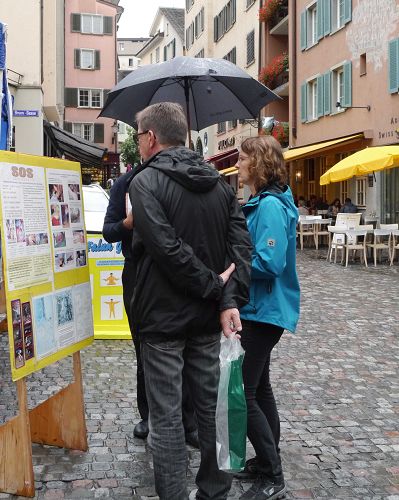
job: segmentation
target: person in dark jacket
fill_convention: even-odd
[[[340,209],[340,213],[357,213],[358,210],[356,205],[352,203],[351,199],[350,198],[346,198],[343,205],[341,211]]]
[[[144,162],[136,172],[129,188],[134,220],[133,257],[137,263],[136,283],[133,300],[134,330],[139,332],[150,415],[150,433],[152,446],[156,492],[161,500],[187,500],[186,465],[187,461],[181,412],[181,391],[183,378],[188,382],[197,418],[201,455],[201,461],[196,480],[198,488],[196,499],[222,500],[226,498],[231,485],[231,476],[217,468],[215,417],[219,373],[220,329],[227,336],[239,331],[241,327],[238,309],[248,301],[248,296],[251,244],[245,221],[233,191],[221,178],[217,171],[205,163],[199,155],[184,146],[187,133],[186,121],[182,108],[178,104],[165,102],[149,106],[137,115],[139,149]]]
[[[135,266],[132,254],[133,220],[128,192],[129,186],[135,170],[130,170],[115,181],[110,191],[109,203],[104,221],[103,234],[106,241],[112,243],[121,241],[122,247],[122,253],[125,259],[122,275],[123,294],[124,304],[135,349],[137,364],[136,380],[137,386],[137,405],[141,420],[135,427],[133,432],[136,437],[143,439],[147,437],[149,431],[148,426],[148,405],[145,390],[145,379],[141,360],[139,336],[134,333],[130,306],[135,283]],[[183,418],[186,442],[198,448],[197,426],[191,399],[186,386],[183,386]]]
[[[280,144],[271,135],[245,139],[241,145],[238,163],[239,180],[250,188],[252,196],[243,208],[254,247],[252,258],[250,301],[240,311],[242,326],[241,342],[245,352],[243,364],[243,378],[248,414],[247,433],[256,453],[256,457],[248,461],[242,475],[254,475],[256,480],[253,486],[239,498],[244,499],[269,500],[282,498],[286,490],[279,451],[280,428],[279,416],[271,385],[269,372],[272,351],[279,341],[285,329],[294,333],[299,317],[300,291],[296,268],[296,227],[298,215],[290,188],[286,184],[286,170]]]

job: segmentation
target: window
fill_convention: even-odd
[[[236,0],[230,0],[223,8],[218,15],[214,17],[214,41],[216,42],[222,38],[225,33],[229,30],[236,20]]]
[[[366,53],[364,53],[360,55],[360,76],[363,76],[367,74],[367,57]]]
[[[233,129],[237,127],[237,120],[231,120],[227,122],[227,129],[229,130]]]
[[[340,195],[341,203],[344,203],[344,201],[348,196],[348,181],[342,181],[340,184]]]
[[[332,94],[333,102],[333,110],[335,105],[337,111],[342,110],[342,108],[336,107],[336,104],[339,102],[343,105],[344,99],[344,75],[343,66],[331,72],[332,74],[332,82],[333,90]]]
[[[307,11],[307,48],[317,43],[318,39],[317,34],[317,5],[315,2]]]
[[[170,24],[166,23],[166,36],[170,35],[169,34],[169,25]]]
[[[93,142],[94,138],[94,125],[90,123],[73,123],[72,126],[72,133],[77,136],[89,141]]]
[[[308,83],[308,93],[307,100],[308,104],[307,119],[310,120],[316,120],[317,118],[317,103],[318,105],[317,96],[317,89],[318,91],[317,79],[315,79],[309,82]]]
[[[194,41],[194,35],[195,37],[194,28],[194,22],[192,22],[186,30],[186,48],[188,49],[193,45]]]
[[[332,30],[334,31],[344,26],[345,22],[345,0],[332,0],[331,5],[331,20]]]
[[[99,34],[103,34],[103,18],[101,15],[97,15],[81,14],[81,33]]]
[[[195,18],[194,26],[195,38],[197,38],[201,35],[204,30],[204,6],[200,11]]]
[[[236,47],[235,47],[227,53],[224,57],[224,59],[225,59],[235,64],[236,64]]]
[[[222,122],[217,124],[217,133],[220,134],[225,132],[226,130],[226,122]]]
[[[123,134],[127,133],[127,127],[125,123],[123,122],[118,122],[118,134]]]
[[[160,47],[156,48],[155,55],[155,62],[158,63],[160,62],[160,48],[158,48]]]
[[[124,42],[118,42],[118,50],[120,51],[124,51]]]
[[[186,3],[186,12],[188,12],[191,8],[193,4],[194,6],[194,0],[186,0],[185,5]]]
[[[247,58],[246,62],[247,66],[251,64],[251,63],[255,61],[255,32],[253,29],[247,36]]]
[[[255,2],[255,0],[246,0],[246,9],[250,9],[248,8],[251,7]]]
[[[389,90],[391,94],[398,92],[399,88],[399,38],[397,38],[389,41],[388,58],[388,66]]]
[[[366,204],[366,192],[367,178],[365,177],[357,177],[356,180],[356,205],[359,207],[364,207]]]
[[[91,49],[75,49],[75,68],[86,69],[100,69],[100,51]]]
[[[79,107],[83,107],[100,108],[102,107],[102,99],[103,91],[99,89],[79,89]]]
[[[204,58],[205,52],[204,54],[204,49],[201,49],[195,56],[195,58]]]

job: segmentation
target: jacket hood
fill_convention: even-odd
[[[162,151],[147,161],[142,167],[151,167],[161,171],[189,190],[195,192],[206,192],[211,190],[215,186],[219,179],[220,175],[217,170],[208,164],[195,152],[183,146],[169,148]]]
[[[261,199],[267,196],[273,196],[279,199],[287,208],[296,212],[297,210],[296,206],[295,206],[291,190],[288,185],[282,186],[275,184],[264,188],[261,192],[257,194],[247,202],[244,206],[244,213],[246,207],[253,207],[258,205]]]

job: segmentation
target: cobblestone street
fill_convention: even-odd
[[[298,251],[298,265],[302,291],[301,319],[297,335],[284,334],[272,360],[272,377],[281,417],[282,433],[281,449],[287,486],[287,499],[377,499],[399,500],[399,266],[390,267],[384,264],[366,269],[358,264],[345,267],[328,263],[312,250]],[[154,496],[151,456],[144,441],[132,437],[134,425],[139,421],[135,401],[135,361],[131,341],[97,341],[82,353],[89,448],[87,453],[71,451],[33,444],[33,455],[36,485],[36,499],[104,498],[145,500]],[[71,381],[72,363],[70,357],[27,378],[30,408],[42,401]],[[5,335],[0,335],[1,376],[0,381],[0,424],[16,413],[15,387],[10,381],[9,359]],[[189,481],[192,488],[199,461],[199,451],[189,447],[190,466]],[[234,481],[229,498],[236,499],[250,486],[249,482]],[[16,497],[0,493],[0,499]]]

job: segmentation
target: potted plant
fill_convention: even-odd
[[[288,69],[288,53],[283,53],[273,58],[271,62],[261,70],[260,74],[258,79],[265,85],[269,87],[272,87],[277,77],[282,73]]]
[[[289,123],[287,122],[280,122],[276,121],[271,134],[274,138],[278,140],[280,144],[284,147],[288,145],[289,139]]]
[[[271,20],[275,13],[282,4],[284,0],[265,0],[264,4],[259,10],[259,18],[261,22],[263,22],[267,23]]]

